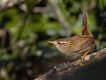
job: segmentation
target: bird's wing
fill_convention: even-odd
[[[93,42],[94,42],[94,37],[80,36],[76,36],[72,38],[71,38],[70,42],[71,41],[70,43],[72,44],[69,45],[70,51],[74,51],[72,52],[76,51],[76,52],[81,50],[85,48]]]

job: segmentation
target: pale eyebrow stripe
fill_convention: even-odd
[[[62,43],[69,43],[67,42],[59,42]]]

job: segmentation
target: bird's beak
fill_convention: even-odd
[[[53,44],[55,42],[53,41],[46,41]]]

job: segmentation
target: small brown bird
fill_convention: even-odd
[[[87,22],[88,16],[86,12],[84,13],[83,14],[83,24],[82,31],[82,35],[75,36],[70,38],[64,38],[53,41],[47,41],[50,43],[54,44],[56,47],[65,58],[73,60],[81,58],[83,60],[85,56],[89,53],[92,53],[94,51],[95,47],[95,43],[94,42],[95,38],[94,37],[91,33],[88,28],[88,20]]]

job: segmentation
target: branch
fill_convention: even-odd
[[[51,10],[53,10],[58,20],[65,31],[66,32],[68,33],[66,34],[68,38],[71,34],[73,32],[71,30],[73,29],[70,29],[71,27],[64,17],[57,3],[57,0],[47,0],[49,1],[49,5],[51,8]]]
[[[50,10],[49,6],[44,6],[46,7],[34,7],[33,9],[33,13],[46,13],[50,12]],[[27,8],[26,5],[22,4],[24,5],[20,5],[19,8],[20,9],[25,12],[27,12]]]
[[[72,77],[72,75],[80,69],[92,64],[96,62],[100,61],[106,57],[106,48],[105,48],[101,50],[86,56],[83,62],[80,60],[81,59],[75,61],[71,63],[68,62],[59,68],[54,67],[53,69],[41,76],[35,79],[36,80],[63,80],[64,77],[68,76]]]

